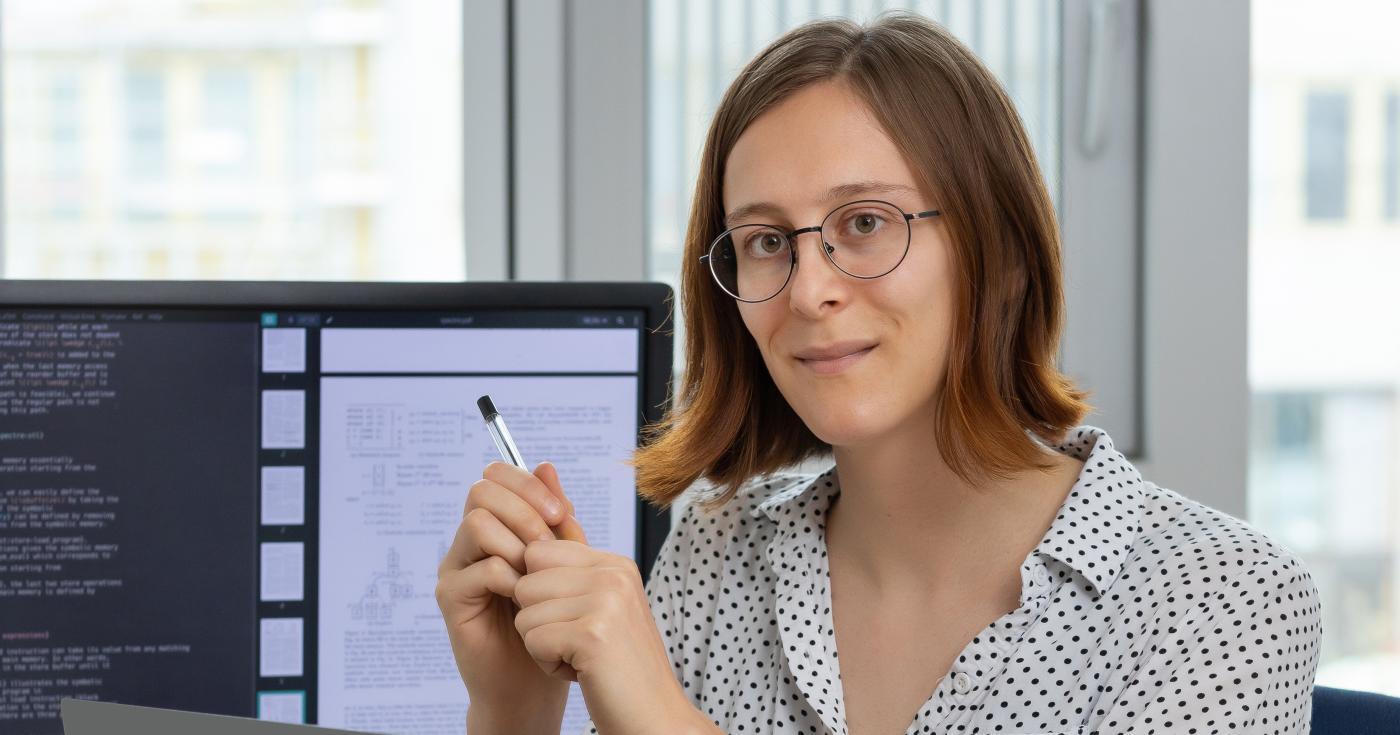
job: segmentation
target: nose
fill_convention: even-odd
[[[792,242],[797,261],[788,288],[789,307],[794,312],[810,318],[818,318],[825,313],[837,308],[846,301],[847,290],[850,286],[843,274],[836,269],[822,250],[826,247],[818,230],[797,235]]]

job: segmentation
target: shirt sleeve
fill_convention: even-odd
[[[694,532],[696,511],[694,505],[687,505],[669,532],[655,561],[645,587],[648,603],[677,680],[683,684],[681,619],[692,548],[691,536]],[[591,717],[585,725],[581,735],[599,735]]]
[[[1104,732],[1160,732],[1305,733],[1310,729],[1312,689],[1319,657],[1321,632],[1320,605],[1316,587],[1300,560],[1290,556],[1271,553],[1213,590],[1194,591],[1186,584],[1167,591],[1163,608],[1177,612],[1158,616],[1150,627],[1157,641],[1127,666],[1132,668],[1100,723]],[[1169,605],[1172,597],[1200,600],[1185,607]]]

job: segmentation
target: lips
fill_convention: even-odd
[[[834,360],[865,351],[873,347],[878,343],[868,340],[847,340],[826,345],[804,348],[793,353],[797,359],[807,361],[825,361]]]

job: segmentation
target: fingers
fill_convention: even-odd
[[[501,462],[492,462],[484,470],[483,477],[511,491],[524,500],[551,526],[563,521],[569,514],[564,501],[546,486],[538,477],[523,469]]]
[[[549,599],[530,605],[526,605],[515,615],[515,627],[522,637],[535,628],[551,623],[572,621],[581,617],[588,611],[589,601],[583,596],[574,596]]]
[[[539,463],[533,473],[546,487],[554,497],[563,503],[568,515],[573,515],[575,511],[574,506],[565,493],[559,478],[557,469],[552,462],[547,461]]]
[[[521,576],[502,557],[490,556],[463,569],[440,575],[435,593],[440,608],[446,617],[450,612],[456,620],[448,619],[449,624],[472,619],[491,602],[493,595],[514,599],[516,586]]]
[[[551,599],[565,599],[584,596],[593,591],[589,575],[576,574],[576,570],[565,568],[555,568],[530,573],[519,578],[515,585],[515,598],[523,609],[542,604]]]
[[[563,659],[566,654],[571,653],[576,644],[574,640],[577,634],[574,628],[574,622],[551,622],[534,628],[521,636],[527,650],[543,671],[552,676],[573,681],[577,681],[577,672]]]
[[[574,506],[565,494],[560,481],[556,467],[550,462],[546,461],[538,465],[534,473],[556,497],[564,502],[568,515],[563,521],[557,524],[552,524],[558,539],[576,541],[587,545],[587,539],[582,527],[575,516]]]
[[[537,476],[505,463],[493,462],[485,470],[483,479],[473,484],[469,492],[464,517],[439,568],[439,576],[466,568],[490,556],[502,557],[518,575],[528,572],[524,550],[532,542],[560,538],[586,545],[586,537],[581,526],[572,514],[572,505],[563,494],[556,467],[546,461],[536,468]],[[555,515],[557,532],[548,522],[550,512]]]
[[[489,556],[498,556],[504,558],[518,574],[525,574],[527,570],[525,563],[525,543],[486,507],[478,507],[469,511],[459,526],[453,541],[439,568],[439,573],[464,568]]]
[[[555,527],[555,533],[558,539],[572,541],[587,545],[587,538],[580,523],[572,514],[564,522]]]
[[[466,506],[468,515],[476,508],[485,508],[506,525],[524,543],[536,540],[552,540],[556,537],[536,508],[512,490],[490,479],[482,479],[473,484],[469,491]]]
[[[529,572],[518,580],[515,591],[516,599],[523,608],[549,599],[573,597],[600,592],[615,592],[645,596],[639,572],[631,560],[576,546],[577,551],[601,557],[601,561],[580,563],[580,555],[572,552],[569,547],[574,542],[557,541],[529,544],[526,550],[526,564]]]

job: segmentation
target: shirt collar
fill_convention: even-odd
[[[1142,509],[1144,482],[1138,470],[1114,447],[1111,437],[1101,428],[1086,425],[1070,430],[1061,443],[1050,448],[1085,462],[1077,480],[1045,535],[1028,557],[1025,570],[1029,576],[1033,563],[1057,560],[1079,575],[1101,596],[1109,589],[1125,565],[1137,535]],[[752,517],[766,516],[778,525],[779,539],[816,530],[809,528],[797,528],[797,520],[807,508],[820,509],[823,515],[816,523],[825,524],[824,512],[841,490],[833,464],[823,471],[776,492],[750,510]]]
[[[1080,575],[1100,595],[1105,594],[1125,566],[1138,533],[1143,510],[1144,482],[1139,471],[1116,449],[1110,436],[1102,429],[1091,426],[1081,426],[1070,431],[1055,450],[1085,462],[1078,478],[1045,535],[1031,555],[1058,560]]]

